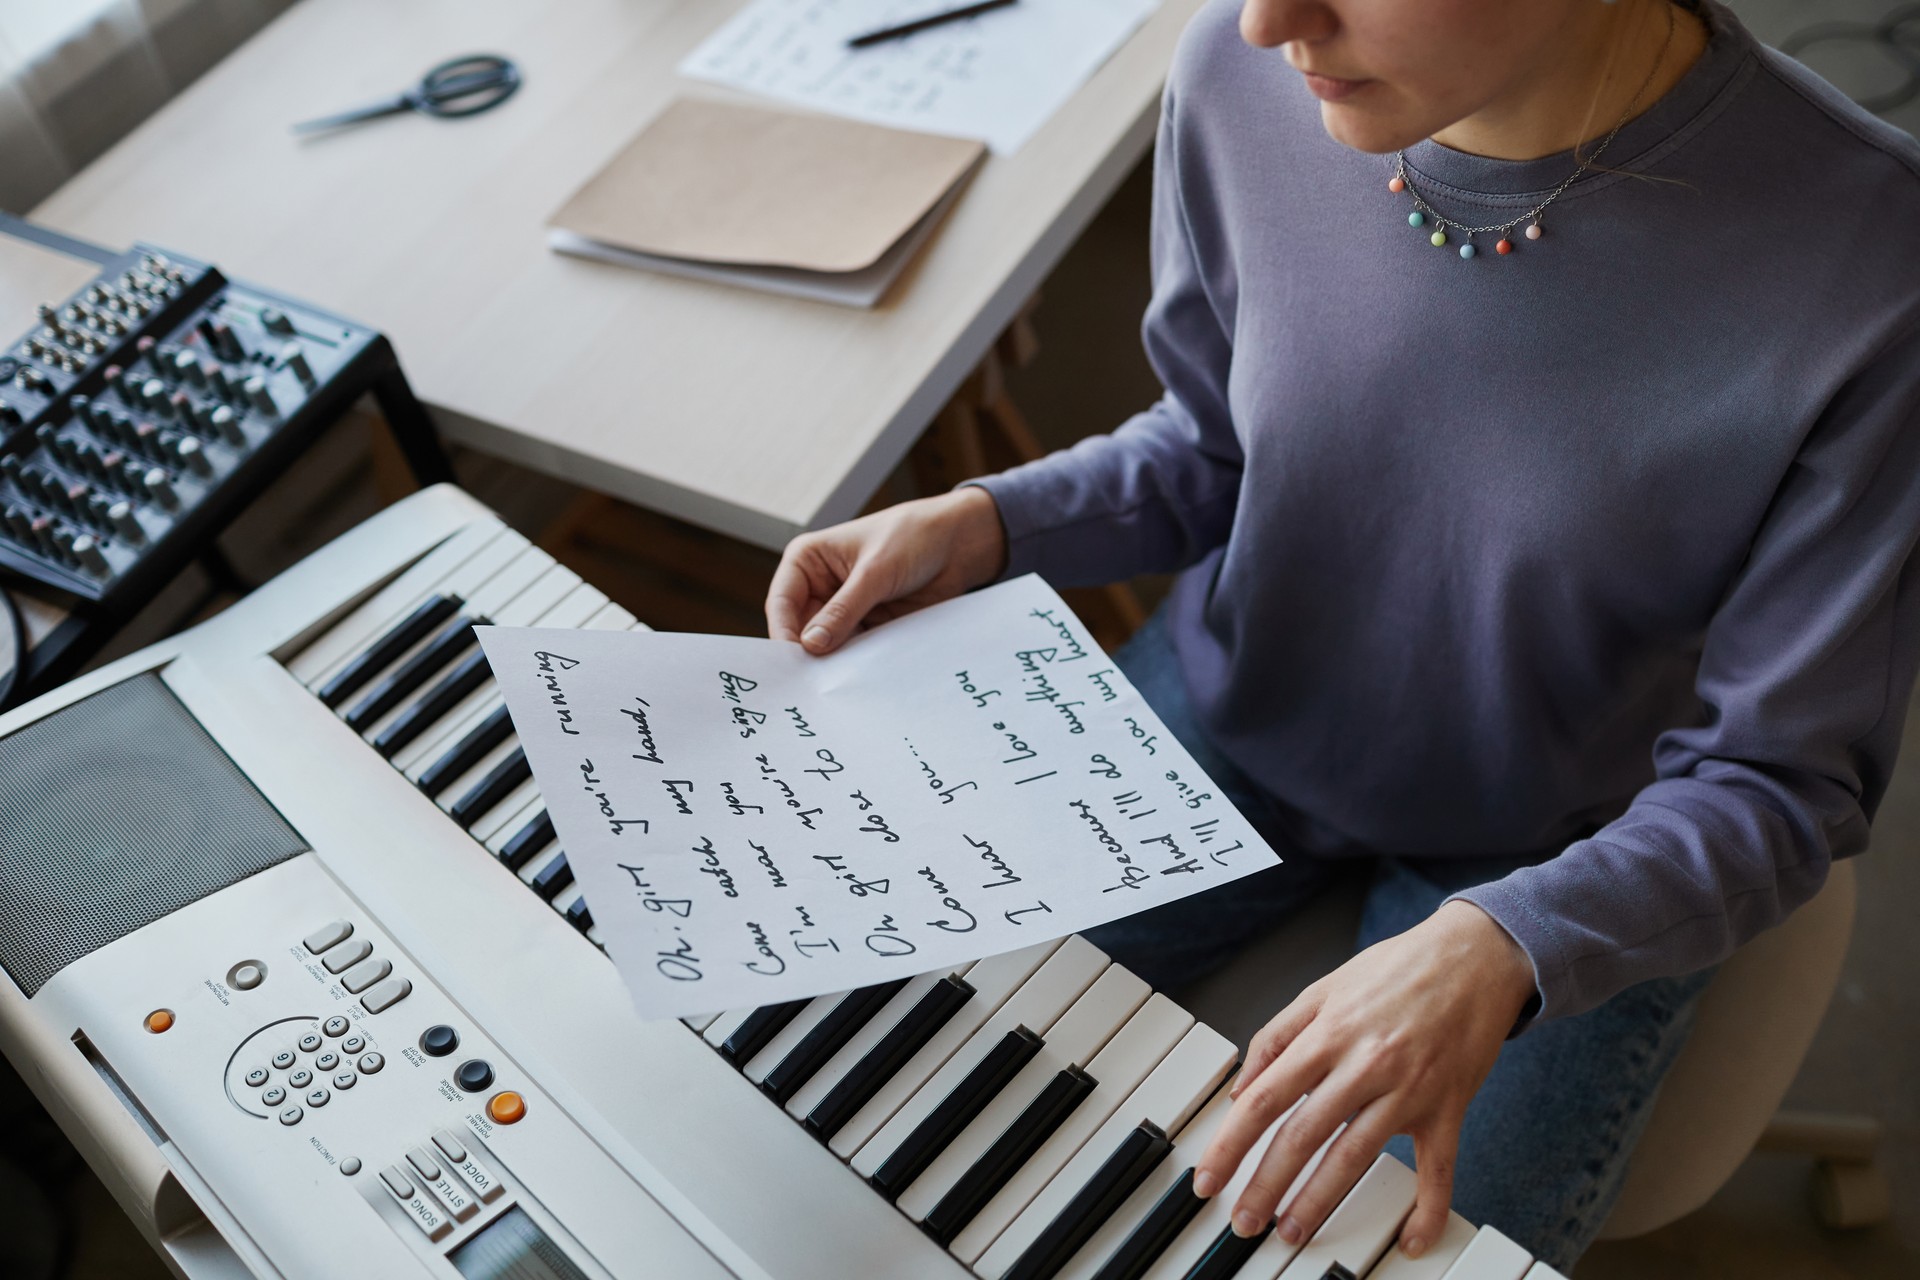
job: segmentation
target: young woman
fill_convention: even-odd
[[[1274,1229],[1304,1238],[1390,1139],[1418,1170],[1419,1198],[1399,1245],[1416,1256],[1442,1232],[1449,1200],[1566,1269],[1597,1233],[1710,967],[1813,896],[1833,858],[1860,852],[1893,763],[1920,645],[1912,555],[1920,524],[1920,148],[1748,34],[1710,0],[1220,0],[1185,33],[1166,96],[1156,159],[1153,298],[1143,332],[1166,396],[1119,430],[999,477],[793,541],[767,600],[770,633],[824,653],[867,625],[1016,572],[1038,571],[1062,586],[1184,569],[1170,602],[1122,654],[1132,680],[1284,857],[1282,867],[1093,934],[1151,982],[1177,985],[1212,967],[1359,859],[1373,877],[1359,954],[1280,1012],[1252,1043],[1231,1117],[1198,1166],[1196,1191],[1216,1194],[1244,1158],[1259,1161],[1232,1218],[1242,1235],[1267,1230],[1287,1186],[1343,1120],[1348,1127]],[[1306,1099],[1261,1151],[1257,1140],[1304,1093]]]

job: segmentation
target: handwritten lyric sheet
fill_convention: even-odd
[[[484,628],[479,632],[562,845],[609,950],[645,1018],[670,1017],[798,999],[882,982],[1056,938],[1233,880],[1279,861],[1170,734],[1058,596],[1031,575],[893,621],[821,659],[774,640],[663,633]]]
[[[752,0],[682,61],[680,73],[817,110],[893,127],[981,139],[997,154],[1016,152],[1158,7],[1159,0],[1031,0],[862,49],[848,49],[848,38],[962,6],[963,0]]]

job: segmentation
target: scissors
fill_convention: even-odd
[[[444,119],[476,115],[499,105],[515,93],[523,81],[517,65],[507,58],[489,53],[455,57],[430,69],[416,86],[398,95],[356,109],[294,125],[295,133],[317,132],[410,110],[429,116]]]

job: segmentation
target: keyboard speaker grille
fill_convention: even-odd
[[[308,848],[154,673],[115,685],[0,739],[0,964],[29,998],[66,965],[192,902]]]

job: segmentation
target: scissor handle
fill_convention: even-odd
[[[432,68],[410,96],[410,103],[416,111],[441,118],[455,118],[477,114],[498,105],[516,92],[522,82],[519,70],[512,61],[499,55],[479,54],[453,58]]]

